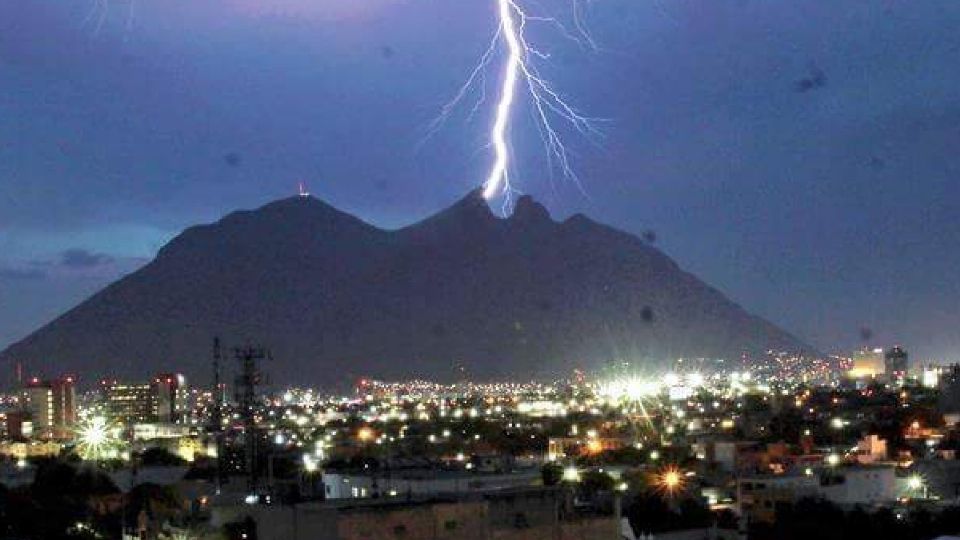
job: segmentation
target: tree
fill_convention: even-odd
[[[143,466],[183,466],[187,465],[187,461],[175,454],[161,447],[153,447],[145,450],[140,454],[139,462]]]
[[[614,487],[615,481],[609,474],[597,471],[587,471],[581,475],[580,481],[580,485],[583,491],[590,494],[595,494],[602,491],[611,491]]]
[[[545,486],[553,486],[559,484],[562,478],[563,472],[563,468],[559,465],[552,463],[546,463],[541,469],[541,474],[544,487]]]

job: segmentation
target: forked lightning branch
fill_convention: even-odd
[[[516,0],[496,0],[498,26],[490,43],[471,73],[451,102],[444,106],[433,128],[438,127],[471,92],[479,88],[479,97],[471,112],[475,113],[483,104],[486,98],[485,83],[486,71],[503,50],[503,60],[500,83],[488,145],[493,154],[493,162],[483,185],[483,195],[488,200],[503,196],[504,207],[509,207],[515,189],[510,177],[515,163],[511,150],[510,132],[519,98],[523,96],[529,99],[551,171],[558,170],[563,176],[579,185],[579,179],[571,162],[570,155],[557,126],[558,122],[565,123],[585,137],[600,135],[589,118],[578,112],[542,74],[538,65],[550,60],[550,55],[529,40],[526,31],[531,23],[542,23],[552,26],[558,35],[587,48],[595,48],[594,42],[582,24],[581,13],[582,7],[579,0],[573,1],[573,29],[569,28],[555,17],[531,14]]]

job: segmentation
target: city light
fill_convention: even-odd
[[[119,444],[120,427],[108,425],[106,418],[99,416],[93,416],[81,425],[78,431],[78,453],[83,459],[93,461],[108,459],[115,459],[120,457]]]
[[[567,466],[569,467],[564,468],[562,475],[562,480],[566,482],[577,482],[580,480],[580,476],[579,472],[577,468],[572,466]]]
[[[670,465],[657,472],[654,479],[654,484],[664,495],[671,496],[684,489],[685,478],[683,472],[675,466]]]
[[[920,491],[925,487],[925,483],[923,477],[919,474],[913,474],[907,478],[907,486],[910,490],[915,491]]]

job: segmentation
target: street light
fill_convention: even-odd
[[[928,498],[928,487],[923,477],[918,473],[916,473],[907,478],[907,486],[910,491],[918,494],[918,496],[924,499]]]
[[[682,479],[678,471],[674,470],[669,470],[663,474],[661,481],[662,484],[668,491],[673,492],[680,486]]]
[[[920,490],[923,486],[923,481],[921,475],[915,474],[908,478],[907,483],[909,489],[914,490]]]
[[[672,496],[677,492],[683,490],[685,481],[684,475],[682,471],[674,465],[671,465],[666,467],[654,476],[653,481],[654,485],[664,494],[668,496]]]
[[[371,428],[367,427],[363,427],[358,430],[357,435],[358,439],[363,442],[367,442],[373,439],[375,434]]]

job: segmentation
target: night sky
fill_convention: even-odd
[[[657,244],[677,262],[746,307],[827,351],[860,345],[867,327],[871,345],[901,343],[919,359],[960,360],[960,68],[960,4],[954,0],[853,1],[831,0],[592,0],[585,12],[600,51],[588,51],[542,26],[531,35],[551,57],[545,72],[579,109],[597,119],[605,136],[594,143],[565,132],[584,190],[550,174],[527,107],[518,109],[513,135],[518,187],[545,203],[558,218],[578,212],[637,234],[653,231]],[[293,194],[302,179],[317,196],[376,225],[397,228],[448,206],[483,181],[492,157],[484,142],[490,123],[490,103],[469,119],[470,101],[434,136],[424,141],[428,125],[466,77],[495,29],[493,0],[106,0],[107,11],[97,12],[95,0],[0,0],[0,347],[19,339],[116,278],[144,264],[181,228]],[[567,18],[569,3],[540,0],[545,9]],[[498,75],[490,72],[490,93]]]

